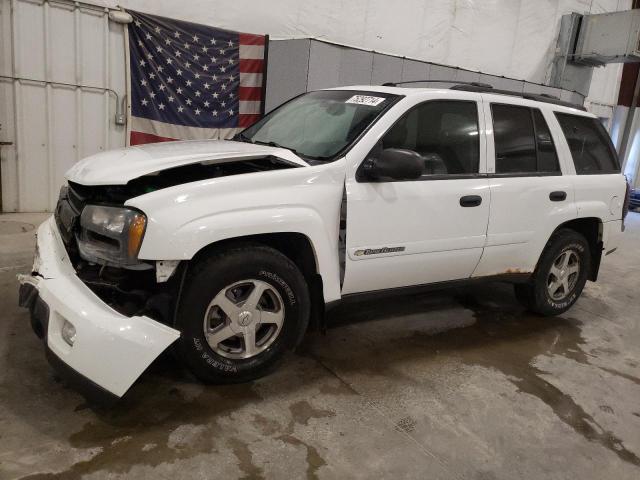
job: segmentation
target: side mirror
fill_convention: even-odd
[[[379,180],[387,178],[394,180],[413,180],[417,179],[422,175],[424,167],[424,158],[419,154],[411,150],[394,148],[383,149],[380,154],[375,157],[368,158],[362,165],[362,172],[363,176],[370,180]]]

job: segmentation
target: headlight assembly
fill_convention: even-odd
[[[81,230],[78,240],[78,246],[81,256],[89,261],[117,266],[138,264],[137,257],[146,227],[146,216],[141,212],[127,208],[92,205],[88,205],[83,209],[80,220]]]

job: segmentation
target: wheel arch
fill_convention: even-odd
[[[554,230],[549,238],[549,241],[557,231],[564,229],[568,229],[573,230],[583,235],[589,244],[591,256],[591,268],[589,273],[588,280],[595,281],[597,280],[602,254],[603,240],[603,222],[601,218],[597,217],[583,217],[570,220],[561,224]]]
[[[281,232],[253,234],[223,239],[213,242],[203,247],[193,255],[189,262],[195,262],[215,252],[241,245],[263,245],[274,249],[286,256],[300,269],[308,285],[311,302],[311,316],[309,324],[312,329],[319,327],[324,316],[324,307],[325,303],[323,290],[324,285],[320,262],[312,240],[306,234],[290,231],[292,232]]]

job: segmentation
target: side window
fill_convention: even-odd
[[[566,138],[571,152],[577,174],[620,173],[620,167],[615,150],[607,133],[599,121],[594,118],[556,112],[555,114]]]
[[[454,175],[479,173],[479,132],[477,103],[470,101],[438,101],[427,101],[415,107],[404,115],[382,138],[382,149],[395,148],[412,150],[420,154],[424,160],[424,177],[431,175]]]
[[[511,105],[492,104],[492,110],[496,159],[496,173],[533,173],[559,173],[560,169],[556,150],[547,124],[542,114],[538,109]]]
[[[560,172],[559,162],[552,136],[545,120],[539,109],[532,109],[534,118],[534,123],[537,147],[538,168],[538,172],[543,172],[547,173],[556,172]]]

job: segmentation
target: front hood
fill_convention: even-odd
[[[209,164],[224,163],[271,156],[302,166],[309,165],[299,157],[287,149],[233,141],[205,140],[196,140],[192,141],[183,141],[156,143],[117,149],[90,156],[75,164],[65,175],[67,180],[84,185],[123,185],[136,178],[172,168],[203,162]]]

